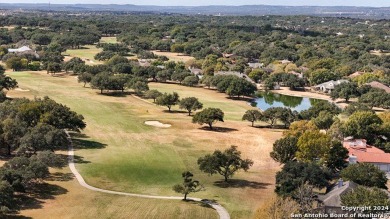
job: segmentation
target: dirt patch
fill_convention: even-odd
[[[25,92],[29,92],[31,90],[19,88],[16,88],[15,91]]]
[[[167,128],[171,127],[171,124],[165,124],[158,121],[145,121],[145,123],[146,125],[153,126],[161,128]]]

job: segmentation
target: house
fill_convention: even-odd
[[[386,153],[382,150],[374,146],[368,145],[366,139],[357,139],[347,138],[343,140],[343,145],[349,152],[349,158],[348,160],[350,164],[359,163],[370,163],[376,166],[380,169],[388,174],[390,173],[390,153]]]
[[[348,77],[352,79],[353,78],[363,75],[365,72],[362,72],[358,71],[354,73],[349,75]]]
[[[237,56],[235,54],[231,53],[224,53],[222,54],[224,58],[236,58]]]
[[[203,73],[202,69],[197,68],[193,67],[188,67],[188,70],[193,74],[197,76],[202,74]]]
[[[248,63],[247,63],[250,68],[254,69],[258,68],[262,68],[264,65],[264,63],[254,62],[250,62]]]
[[[348,82],[350,81],[341,79],[336,81],[333,80],[320,84],[313,87],[315,89],[313,90],[320,91],[326,93],[330,93],[334,88],[337,85],[344,83],[350,83]]]
[[[295,71],[291,71],[287,73],[295,75],[299,78],[303,78],[303,73],[300,73]]]
[[[340,208],[342,207],[341,200],[341,196],[352,190],[358,186],[357,184],[351,181],[348,181],[344,182],[341,178],[337,183],[329,192],[324,195],[320,195],[319,194],[318,199],[322,205],[321,209],[323,212],[328,214],[333,213],[339,213],[337,214],[346,213]]]
[[[138,62],[139,66],[143,67],[147,67],[151,66],[151,64],[150,60],[144,59],[139,59]]]
[[[366,85],[370,85],[371,87],[381,89],[386,91],[386,93],[390,93],[390,87],[387,86],[377,81],[373,81],[371,82],[366,84]]]
[[[11,53],[16,53],[29,52],[33,50],[31,49],[27,46],[22,46],[24,47],[21,47],[17,49],[8,49],[8,52]]]
[[[287,64],[292,63],[292,62],[286,59],[282,60],[280,60],[279,63],[282,64]]]
[[[33,55],[37,58],[39,58],[39,56],[37,52],[32,50],[32,49],[27,46],[22,46],[24,47],[21,47],[17,49],[8,49],[9,54],[10,53],[21,54],[29,54]]]
[[[250,82],[255,84],[255,82],[245,74],[235,71],[219,71],[214,73],[215,76],[220,75],[234,75],[238,77],[243,78]]]

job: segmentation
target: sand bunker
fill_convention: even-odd
[[[16,88],[15,91],[27,92],[31,90],[19,88]]]
[[[158,121],[145,121],[145,124],[148,125],[157,127],[162,128],[167,128],[171,127],[171,124],[164,124]]]

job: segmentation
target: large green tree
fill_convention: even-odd
[[[242,120],[245,120],[251,122],[253,128],[254,125],[254,122],[259,121],[262,119],[262,113],[258,110],[247,110],[244,115],[243,114]]]
[[[334,121],[334,115],[332,113],[325,111],[321,111],[317,117],[313,119],[314,124],[320,129],[323,129],[328,130],[330,128]]]
[[[168,107],[168,111],[171,112],[171,107],[179,103],[179,97],[178,93],[174,92],[171,94],[165,93],[157,98],[156,100],[156,104],[159,105]]]
[[[351,82],[352,83],[342,83],[340,84],[335,86],[330,95],[332,99],[332,100],[336,100],[338,98],[342,98],[346,100],[347,103],[351,97],[357,97],[359,94],[358,88],[356,84]]]
[[[13,57],[11,58],[10,58],[5,62],[7,67],[12,69],[14,71],[18,71],[24,68],[25,67],[21,58],[19,57]]]
[[[224,122],[223,117],[224,119],[224,114],[222,110],[218,108],[206,108],[200,112],[196,113],[192,119],[193,124],[194,123],[197,123],[201,125],[204,124],[208,124],[211,130],[212,128],[213,130],[213,124],[218,121]]]
[[[93,75],[87,72],[82,72],[84,73],[80,73],[78,76],[78,82],[80,83],[84,83],[83,87],[84,86],[85,87],[87,83],[90,83],[93,77]]]
[[[380,131],[380,125],[382,124],[382,120],[374,113],[369,111],[359,111],[354,113],[349,117],[349,119],[344,124],[342,128],[342,129],[344,136],[351,136],[358,139],[360,138],[365,139],[370,143],[376,142],[375,141],[376,137]]]
[[[291,109],[284,107],[271,107],[264,111],[263,114],[262,120],[269,123],[272,126],[270,127],[274,127],[277,121],[279,120],[284,124],[286,128],[296,119],[296,115],[291,111]]]
[[[349,156],[349,154],[348,150],[344,147],[340,141],[332,141],[332,143],[329,152],[325,155],[324,162],[327,167],[334,172],[337,172],[341,170],[347,166],[347,160]]]
[[[5,215],[5,214],[10,212],[13,207],[14,209],[15,203],[15,198],[13,189],[11,185],[6,181],[0,179],[0,216]]]
[[[144,96],[146,97],[144,98],[153,99],[153,102],[155,102],[158,97],[162,95],[162,93],[157,90],[153,89],[154,90],[149,90],[145,92]]]
[[[325,169],[317,164],[313,163],[297,162],[293,161],[286,163],[283,167],[281,171],[277,172],[276,177],[276,187],[275,191],[278,195],[285,196],[292,196],[293,194],[301,185],[306,184],[313,186],[317,188],[323,188],[329,185],[329,180],[331,179],[331,175],[328,170]]]
[[[188,111],[188,115],[190,116],[192,111],[195,111],[203,108],[203,104],[197,99],[199,98],[193,97],[189,97],[181,99],[179,103],[179,107],[180,109],[184,109]]]
[[[250,96],[254,94],[257,89],[256,85],[250,82],[243,78],[235,78],[235,79],[231,81],[226,90],[226,93],[230,96],[237,96],[238,98],[241,96]]]
[[[331,103],[328,101],[324,101],[320,100],[322,101],[317,101],[313,103],[311,107],[307,110],[304,110],[300,112],[300,115],[303,119],[310,120],[310,119],[318,117],[319,113],[322,111],[326,111],[332,114],[332,115],[336,115],[341,113],[341,109],[333,103]]]
[[[278,162],[282,164],[284,164],[295,159],[296,155],[296,153],[298,150],[297,143],[298,141],[296,137],[292,136],[288,136],[283,138],[276,141],[273,145],[273,150],[270,154],[271,158]]]
[[[349,166],[341,171],[341,175],[344,180],[350,180],[360,185],[371,187],[375,187],[387,189],[386,185],[387,181],[386,173],[378,168],[378,167],[372,164],[368,163],[360,163],[356,164],[353,164]]]
[[[390,202],[388,194],[383,190],[376,188],[369,188],[362,186],[358,186],[358,187],[344,194],[340,197],[341,199],[341,204],[344,206],[390,206]],[[377,210],[372,208],[372,210],[365,211],[363,212],[379,213],[383,213],[383,210]]]
[[[219,174],[223,176],[225,182],[228,182],[228,179],[232,177],[236,171],[242,169],[246,171],[253,165],[253,161],[249,159],[241,159],[241,152],[237,150],[237,146],[232,146],[224,151],[216,150],[214,152],[198,159],[198,163],[200,170],[211,175],[215,174]]]
[[[296,155],[297,159],[301,161],[308,162],[310,162],[315,161],[319,159],[323,159],[326,156],[330,149],[331,145],[331,138],[325,134],[321,133],[321,132],[317,130],[315,131],[307,131],[302,134],[299,138],[297,143],[298,151]]]
[[[99,89],[101,93],[102,94],[104,90],[108,88],[110,83],[110,77],[109,73],[105,72],[101,72],[103,73],[99,73],[92,78],[91,83],[92,88],[97,89]]]

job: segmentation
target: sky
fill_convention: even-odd
[[[261,4],[270,5],[283,5],[300,6],[304,5],[321,6],[361,6],[384,7],[390,7],[390,0],[212,0],[163,0],[165,1],[157,0],[90,0],[23,0],[0,0],[0,3],[48,3],[49,1],[53,4],[74,4],[78,3],[91,4],[125,4],[148,5],[153,5],[176,6],[188,6],[211,5],[257,5]]]

